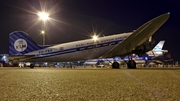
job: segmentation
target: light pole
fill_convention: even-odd
[[[45,25],[47,20],[49,19],[49,14],[45,12],[38,12],[37,16],[38,15],[39,16],[39,20],[42,20],[43,24],[43,26],[44,28],[41,29],[47,29],[45,28],[47,26]],[[45,45],[45,32],[46,31],[42,30],[41,33],[43,37],[43,45]]]
[[[45,45],[45,31],[43,30],[42,29],[41,33],[43,37],[43,45]]]

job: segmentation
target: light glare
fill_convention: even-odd
[[[94,35],[93,38],[94,41],[97,41],[98,40],[98,36]]]
[[[49,14],[45,12],[39,12],[38,15],[41,20],[45,21],[49,19]]]
[[[41,34],[45,34],[45,31],[43,30],[42,29]]]

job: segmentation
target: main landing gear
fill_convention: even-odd
[[[136,69],[136,62],[133,60],[128,60],[130,61],[126,62],[128,69]]]
[[[120,66],[118,62],[116,61],[115,60],[112,64],[112,69],[120,69]]]
[[[127,65],[127,68],[130,69],[136,69],[136,64],[135,60],[130,59],[127,61],[124,60]],[[115,60],[112,64],[112,69],[120,69],[120,64],[116,61]]]
[[[30,64],[30,68],[33,69],[34,68],[34,64]]]

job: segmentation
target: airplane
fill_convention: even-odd
[[[153,50],[146,52],[146,55],[139,57],[138,57],[134,55],[131,57],[135,60],[136,64],[145,64],[146,60],[153,60],[153,62],[158,61],[154,59],[157,59],[157,57],[161,57],[162,56],[169,51],[167,50],[162,50],[162,49],[164,45],[165,41],[160,41],[153,49]],[[106,65],[104,64],[108,65],[110,64],[115,60],[112,58],[108,58],[106,59],[94,59],[86,60],[84,63],[84,65],[97,65],[102,64]],[[118,57],[116,57],[116,61],[120,63],[120,64],[124,64],[124,60],[126,60],[130,59],[129,58],[127,55],[126,58],[125,56],[123,61],[123,59],[122,59]]]
[[[8,56],[9,61],[16,62],[71,62],[75,61],[92,59],[103,58],[113,58],[117,56],[121,57],[122,59],[126,56],[130,56],[133,54],[137,54],[135,55],[141,56],[152,49],[153,42],[148,40],[168,19],[170,17],[170,13],[165,13],[147,22],[132,32],[125,33],[112,35],[101,37],[100,37],[96,40],[89,39],[59,44],[50,46],[52,45],[41,46],[36,44],[28,35],[28,34],[22,31],[15,31],[11,33],[10,32],[9,39],[9,58]],[[136,69],[136,64],[134,60],[130,59],[126,62],[129,69]],[[119,68],[119,63],[115,61],[114,61],[112,65],[112,68]],[[30,64],[30,68],[34,68],[34,63]]]

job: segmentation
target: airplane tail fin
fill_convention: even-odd
[[[165,41],[160,41],[153,49],[153,50],[158,51],[158,50],[162,50],[162,49],[164,45]]]
[[[23,55],[30,52],[40,49],[42,49],[45,47],[42,47],[36,44],[28,35],[28,34],[22,31],[15,31],[11,33],[10,32],[9,39],[9,55],[13,55],[14,56],[19,55]]]

